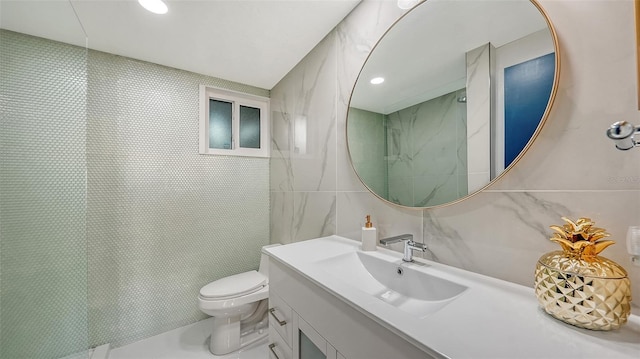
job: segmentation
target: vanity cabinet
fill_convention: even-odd
[[[269,312],[270,316],[269,329],[269,337],[270,339],[269,350],[270,359],[345,359],[344,356],[340,355],[334,347],[308,323],[302,318],[281,298],[276,293],[270,292],[269,302],[270,304]]]
[[[269,337],[270,341],[269,348],[270,359],[292,359],[292,347],[294,327],[293,312],[290,306],[285,302],[275,293],[270,290],[269,297]]]
[[[352,359],[367,358],[371,359],[406,358],[434,358],[432,356],[354,308],[308,279],[270,257],[269,261],[270,311],[269,325],[270,341],[270,359]]]
[[[336,349],[321,335],[308,323],[297,314],[294,318],[296,321],[295,326],[297,329],[297,340],[294,341],[293,351],[294,355],[294,359],[338,359],[338,353]],[[340,357],[344,359],[341,355]]]

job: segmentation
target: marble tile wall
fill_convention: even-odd
[[[384,203],[367,191],[352,170],[346,150],[345,125],[350,94],[360,69],[373,45],[402,14],[393,1],[365,0],[271,91],[274,114],[274,148],[271,166],[271,241],[287,243],[332,234],[358,239],[365,214],[370,213],[381,237],[408,232],[425,241],[432,251],[427,256],[441,262],[532,287],[535,263],[542,254],[557,247],[547,239],[551,235],[548,225],[562,223],[560,216],[591,217],[600,226],[608,229],[618,244],[607,249],[604,254],[629,270],[635,297],[640,297],[640,267],[633,267],[625,250],[625,234],[628,226],[640,224],[640,150],[618,151],[603,132],[613,121],[622,120],[640,123],[637,106],[634,16],[633,1],[606,1],[539,0],[556,28],[560,46],[561,74],[557,96],[545,126],[528,152],[510,172],[486,190],[460,203],[435,209],[411,210]],[[292,118],[304,116],[313,122],[314,153],[303,158],[287,150],[293,141]]]
[[[466,68],[467,80],[466,85],[467,111],[467,133],[468,187],[469,193],[474,192],[482,188],[490,181],[491,153],[491,111],[492,103],[490,94],[494,91],[486,89],[492,89],[493,82],[491,76],[491,60],[494,49],[491,44],[486,44],[466,53]]]
[[[467,148],[466,107],[464,103],[458,102],[458,98],[464,96],[465,90],[461,89],[392,113],[388,115],[388,130],[399,135],[388,138],[389,146],[400,150],[388,158],[389,198],[391,202],[407,206],[425,207],[449,202],[467,194]]]
[[[315,48],[282,80],[271,90],[272,128],[272,154],[270,171],[271,189],[271,242],[286,243],[349,231],[359,238],[365,214],[371,214],[374,223],[397,223],[397,230],[412,231],[416,237],[422,237],[421,214],[409,210],[411,220],[394,221],[384,214],[389,206],[380,202],[362,185],[353,171],[347,155],[346,136],[346,116],[350,94],[359,71],[371,48],[388,28],[403,12],[392,1],[365,1],[353,10],[350,15]],[[308,119],[309,154],[301,155],[292,150],[295,137],[295,117],[304,117]],[[379,234],[397,231],[384,228]],[[372,206],[372,202],[379,207],[380,216]]]

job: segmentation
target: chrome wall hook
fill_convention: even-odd
[[[619,121],[614,123],[608,128],[606,132],[607,136],[615,142],[617,149],[622,150],[628,150],[632,148],[640,145],[634,138],[635,134],[640,132],[640,127],[633,125],[626,121]]]

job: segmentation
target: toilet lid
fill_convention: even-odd
[[[254,270],[219,279],[206,285],[200,289],[200,296],[207,298],[221,298],[242,296],[256,291],[267,285],[267,277]]]

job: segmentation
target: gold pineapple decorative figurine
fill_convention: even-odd
[[[610,330],[617,329],[626,322],[630,312],[631,294],[630,281],[624,268],[613,261],[597,255],[615,241],[601,239],[610,236],[604,229],[595,227],[593,222],[588,218],[581,218],[574,222],[567,218],[561,217],[567,224],[560,226],[550,226],[555,232],[550,240],[560,244],[563,250],[544,254],[538,261],[535,273],[535,292],[539,302],[546,312],[558,319],[575,326],[595,330]]]

